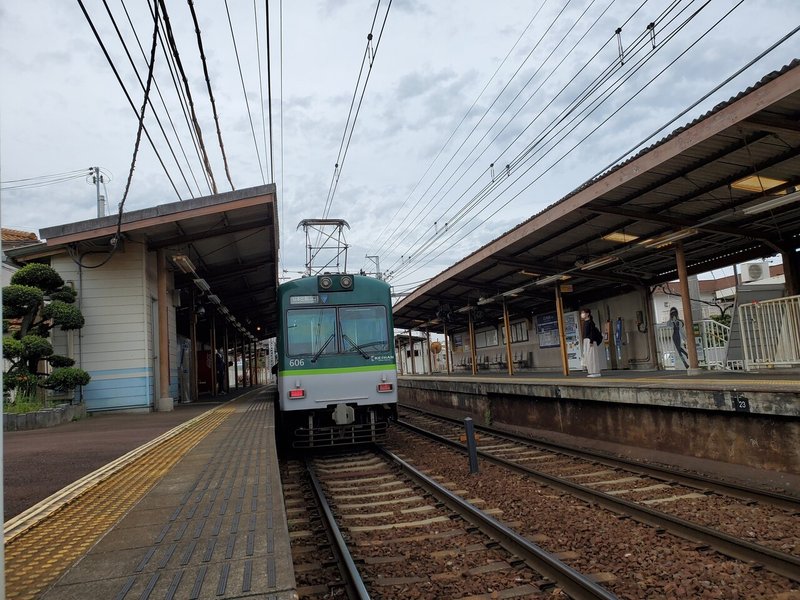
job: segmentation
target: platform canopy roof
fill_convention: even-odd
[[[108,254],[119,227],[124,244],[144,243],[149,251],[163,250],[167,259],[167,268],[175,271],[175,289],[194,290],[207,301],[213,294],[251,336],[261,339],[274,335],[277,322],[276,292],[278,281],[278,227],[275,184],[271,184],[172,203],[124,213],[119,224],[117,215],[93,219],[42,229],[39,234],[46,241],[41,244],[10,251],[9,255],[19,260],[30,260],[67,251],[88,266],[99,264]],[[200,279],[208,285],[208,290],[202,291],[194,279]]]
[[[452,330],[464,326],[469,310],[479,318],[496,323],[505,299],[511,314],[520,315],[553,310],[556,284],[572,285],[572,291],[562,293],[565,306],[574,308],[639,288],[653,286],[677,279],[675,241],[682,243],[689,275],[786,252],[793,256],[800,243],[800,119],[800,61],[796,60],[713,110],[591,181],[429,280],[394,306],[396,328],[422,328],[442,332],[444,319]]]

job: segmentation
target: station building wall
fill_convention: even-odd
[[[77,364],[91,375],[91,382],[81,390],[88,412],[119,410],[149,411],[153,407],[155,380],[153,344],[152,299],[156,298],[155,253],[147,253],[143,245],[129,242],[105,266],[96,269],[86,268],[80,269],[70,256],[64,255],[53,257],[51,264],[64,280],[75,288],[85,324],[81,331],[70,334],[57,329],[53,331],[54,349],[75,359]],[[170,323],[171,355],[174,351],[174,310],[170,310]],[[94,257],[84,258],[87,263]]]

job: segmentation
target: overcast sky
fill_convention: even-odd
[[[283,2],[269,2],[274,163],[281,222],[281,265],[292,278],[304,267],[304,237],[294,230],[301,219],[322,217],[369,33],[372,28],[374,61],[328,216],[349,221],[349,271],[374,268],[363,257],[375,254],[400,290],[437,273],[554,202],[645,142],[647,146],[800,56],[800,35],[795,35],[665,129],[659,129],[800,24],[800,1],[791,0],[586,0],[423,2],[419,0],[369,1]],[[106,188],[111,213],[122,199],[138,123],[76,0],[28,0],[0,3],[0,171],[3,226],[30,231],[96,217],[95,189],[83,176],[42,187],[26,187],[42,176],[99,167],[112,176]],[[264,1],[228,0],[250,110],[248,114],[223,0],[195,1],[230,174],[237,190],[270,180],[261,98],[267,99]],[[183,146],[181,151],[155,88],[152,97],[184,174],[180,174],[149,107],[144,119],[177,190],[177,194],[147,141],[142,142],[125,211],[209,194],[209,188],[180,107],[164,56],[158,48],[155,76]],[[166,0],[217,187],[229,191],[188,3]],[[145,2],[107,0],[143,80],[148,70],[123,10],[126,5],[146,54],[152,39],[152,18]],[[138,110],[144,97],[101,0],[83,1]],[[260,93],[256,25],[261,49],[262,89]]]

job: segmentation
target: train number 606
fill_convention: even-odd
[[[289,366],[292,367],[300,367],[304,366],[304,359],[290,359],[289,362]]]

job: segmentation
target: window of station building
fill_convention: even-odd
[[[527,324],[525,320],[511,323],[511,343],[514,343],[528,341],[529,337]],[[505,345],[505,327],[501,326],[501,343]]]
[[[475,333],[475,344],[477,349],[498,345],[498,333],[496,329],[491,329]]]

